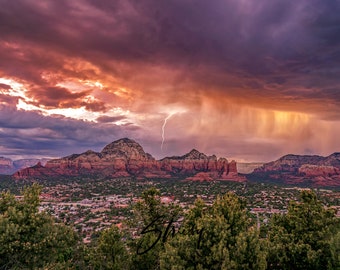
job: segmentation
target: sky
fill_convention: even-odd
[[[182,155],[194,148],[207,154],[245,162],[274,160],[285,154],[329,155],[340,150],[340,0],[173,0],[166,1],[154,0],[43,0],[0,0],[0,155],[14,159],[34,157],[61,157],[89,150],[100,151],[109,143],[123,137],[134,139],[148,152],[158,159],[167,156]]]

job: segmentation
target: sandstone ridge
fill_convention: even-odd
[[[126,177],[131,176],[139,178],[164,178],[179,177],[197,181],[208,181],[218,179],[222,180],[245,181],[244,177],[240,176],[237,172],[236,161],[229,162],[224,158],[217,159],[216,155],[208,156],[194,149],[188,153],[182,156],[167,157],[160,160],[157,160],[148,153],[135,141],[127,138],[123,138],[106,145],[101,152],[96,152],[89,150],[80,154],[75,154],[58,159],[48,161],[45,166],[41,164],[18,171],[13,175],[15,179],[36,178],[50,176],[72,176],[94,174],[98,174],[115,177]]]
[[[314,155],[286,155],[277,160],[265,164],[259,168],[255,169],[253,173],[249,175],[250,180],[254,178],[285,183],[286,184],[307,184],[313,186],[323,186],[336,187],[340,186],[340,153],[338,152],[325,157]]]

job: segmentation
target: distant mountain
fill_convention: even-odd
[[[14,160],[14,161],[8,158],[2,157],[0,157],[0,174],[5,175],[10,175],[21,169],[33,166],[40,162],[42,164],[47,164],[45,163],[49,160],[47,159],[24,159]]]
[[[335,187],[340,186],[340,153],[334,153],[326,157],[314,155],[286,155],[277,160],[265,164],[259,168],[255,169],[253,173],[249,174],[248,179],[253,180],[277,182],[287,184],[302,185]]]
[[[252,173],[254,170],[262,166],[263,166],[264,163],[255,162],[247,163],[242,162],[238,162],[237,165],[237,170],[239,173],[246,174]]]
[[[4,157],[0,157],[0,174],[12,174],[16,171],[12,160]]]
[[[44,166],[39,163],[35,166],[18,171],[13,175],[16,179],[31,178],[35,178],[60,175],[67,176],[98,174],[115,177],[120,177],[131,176],[139,178],[158,178],[183,177],[189,180],[199,180],[197,181],[218,179],[240,181],[245,181],[245,178],[240,176],[237,172],[236,161],[229,162],[224,158],[217,159],[216,156],[208,156],[194,149],[188,153],[182,156],[167,157],[161,160],[157,160],[143,150],[142,146],[133,140],[124,138],[113,142],[104,147],[101,152],[96,152],[89,150],[81,154],[75,154],[65,157],[48,161]]]

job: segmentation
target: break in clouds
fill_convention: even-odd
[[[340,92],[339,66],[340,58],[340,5],[338,1],[305,0],[259,1],[244,0],[212,1],[50,1],[2,1],[0,13],[0,155],[12,156],[61,156],[90,149],[99,150],[108,143],[121,137],[129,137],[136,140],[155,157],[183,154],[192,148],[211,154],[248,161],[267,161],[288,153],[326,155],[339,150]],[[164,119],[169,119],[163,129]]]

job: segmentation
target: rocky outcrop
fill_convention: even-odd
[[[50,171],[43,166],[42,165],[39,161],[36,165],[31,167],[25,168],[16,172],[13,176],[17,179],[21,179],[35,177],[54,176],[55,174],[55,172],[54,171]]]
[[[340,153],[333,153],[332,155],[325,157],[313,155],[314,156],[306,155],[287,155],[275,161],[267,163],[260,167],[254,170],[254,172],[247,177],[250,179],[254,179],[280,182],[288,184],[293,184],[317,186],[340,186]]]
[[[87,151],[81,154],[74,154],[60,159],[56,159],[48,161],[45,166],[39,165],[19,171],[13,175],[17,179],[57,175],[73,176],[77,175],[94,174],[100,174],[115,177],[133,176],[139,178],[155,178],[186,177],[190,178],[196,176],[203,180],[202,175],[206,175],[205,180],[217,179],[242,181],[246,180],[238,175],[235,161],[229,162],[223,158],[217,159],[216,156],[208,156],[194,149],[187,154],[180,156],[167,157],[161,160],[156,160],[150,154],[146,153],[138,143],[128,138],[124,138],[113,142],[104,147],[101,152]]]
[[[196,181],[228,180],[239,181],[245,181],[246,179],[238,175],[237,171],[236,162],[231,160],[230,164],[227,159],[223,158],[216,159],[218,158],[215,155],[207,156],[193,148],[188,154],[181,156],[168,157],[160,160],[162,170],[167,172],[173,175],[190,175],[185,179]]]
[[[338,175],[340,175],[340,168],[339,168],[332,166],[323,166],[317,165],[305,164],[301,166],[298,171],[298,174],[303,175],[309,177],[314,177],[319,176],[330,177]]]
[[[282,157],[278,160],[267,163],[260,167],[255,169],[254,172],[267,172],[271,171],[292,172],[297,172],[300,166],[304,165],[305,164],[317,164],[323,160],[323,157],[314,155],[313,156],[305,155],[291,155],[291,154]]]

